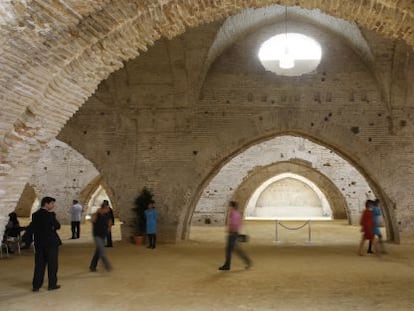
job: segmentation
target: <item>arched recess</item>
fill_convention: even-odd
[[[66,122],[95,90],[98,84],[112,72],[122,67],[122,62],[138,56],[140,50],[145,50],[162,36],[172,38],[184,32],[187,27],[193,27],[235,14],[246,8],[259,8],[274,4],[295,5],[308,9],[320,9],[328,14],[341,18],[354,21],[365,27],[379,32],[391,38],[400,38],[413,46],[414,36],[412,29],[414,17],[414,9],[410,0],[399,1],[397,6],[393,0],[353,1],[340,2],[319,0],[311,1],[300,0],[296,1],[265,0],[251,1],[212,1],[202,0],[186,2],[179,0],[148,2],[124,0],[120,1],[80,3],[61,1],[57,3],[19,2],[5,2],[0,5],[1,40],[0,61],[5,67],[0,76],[2,96],[0,100],[2,111],[0,133],[2,147],[0,153],[2,179],[0,183],[0,210],[3,216],[13,208],[30,175],[30,163],[36,162],[44,145],[57,135]]]
[[[80,193],[80,201],[87,205],[88,203],[92,198],[98,189],[98,188],[102,187],[105,191],[105,192],[108,197],[115,217],[119,217],[119,207],[118,209],[116,198],[112,190],[108,185],[105,180],[101,175],[99,175],[92,180]],[[87,206],[83,207],[87,209]],[[86,217],[86,212],[85,215]]]
[[[23,191],[16,207],[15,213],[16,212],[18,217],[30,217],[33,211],[39,203],[39,200],[33,187],[28,183],[27,183]]]
[[[221,222],[224,223],[227,203],[232,197],[235,189],[240,185],[244,176],[254,167],[281,161],[288,161],[292,159],[308,161],[309,149],[309,144],[317,146],[325,154],[321,159],[329,159],[329,154],[335,156],[337,161],[348,164],[350,169],[354,171],[352,175],[353,179],[347,179],[347,175],[342,173],[339,181],[335,179],[334,174],[338,175],[338,166],[334,167],[329,162],[323,163],[324,161],[317,163],[311,162],[313,167],[334,181],[336,186],[347,200],[348,213],[349,217],[353,223],[357,223],[365,201],[369,197],[376,197],[381,200],[387,234],[389,240],[399,242],[399,237],[394,215],[392,202],[388,198],[384,192],[366,172],[350,157],[346,156],[339,150],[322,143],[317,139],[304,134],[298,135],[300,133],[286,133],[266,139],[264,138],[239,149],[238,152],[233,154],[210,174],[209,178],[204,181],[199,189],[198,195],[193,202],[192,208],[189,213],[183,234],[184,239],[190,231],[188,229],[191,223],[191,219],[196,209],[205,210],[208,204],[201,202],[204,195],[204,199],[211,193],[218,193],[220,205],[215,202],[215,212],[221,218]],[[237,168],[239,174],[235,175],[226,175],[233,180],[226,179],[226,182],[221,184],[223,191],[208,189],[214,182],[216,177],[229,167]],[[295,140],[305,144],[295,149],[289,149],[289,144],[280,143],[280,139]],[[276,149],[260,150],[260,146],[267,147],[279,139]],[[265,161],[247,161],[252,154],[257,158],[266,159]],[[353,189],[352,186],[366,183],[360,190]],[[248,164],[247,168],[240,166],[240,159]],[[354,177],[358,177],[358,181],[353,181]],[[281,151],[277,147],[286,148]]]
[[[262,167],[258,167],[248,174],[240,185],[235,191],[232,200],[238,201],[241,207],[247,207],[248,202],[256,190],[258,185],[262,184],[273,177],[287,172],[303,176],[315,184],[323,193],[328,201],[332,211],[332,215],[334,219],[348,219],[346,211],[347,211],[346,200],[340,191],[330,179],[313,168],[312,167],[312,163],[295,159],[290,161],[285,161],[272,164]]]
[[[271,178],[260,185],[253,194],[245,207],[244,214],[245,217],[273,217],[277,215],[289,217],[325,217],[332,220],[332,211],[324,193],[311,181],[303,176],[291,173],[282,173]],[[289,191],[293,193],[286,193],[285,189]],[[284,189],[283,194],[279,189]]]

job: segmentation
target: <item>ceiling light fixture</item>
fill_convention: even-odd
[[[285,44],[284,48],[284,52],[281,57],[279,63],[279,67],[283,69],[290,69],[294,67],[295,66],[295,62],[289,50],[289,43],[287,29],[287,6],[285,6],[285,40],[284,44]]]

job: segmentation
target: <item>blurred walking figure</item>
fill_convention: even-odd
[[[77,200],[73,200],[73,204],[71,210],[71,227],[72,235],[71,239],[78,239],[80,236],[80,226],[83,209],[83,208],[79,203]]]
[[[379,205],[381,200],[377,199],[371,204],[373,204],[372,213],[373,211],[374,223],[374,227],[373,229],[374,235],[378,237],[378,248],[381,253],[386,253],[382,237],[382,234],[380,228],[379,228],[381,220],[382,213]],[[370,240],[369,242],[368,253],[373,253],[372,248],[372,241]]]
[[[91,221],[93,224],[93,235],[96,247],[95,252],[90,264],[89,268],[91,272],[96,272],[96,270],[99,259],[101,259],[103,263],[106,270],[109,271],[113,268],[112,267],[107,257],[105,249],[105,240],[107,236],[108,230],[110,230],[112,223],[111,217],[110,215],[109,204],[103,202],[97,212],[92,215]]]
[[[248,269],[251,267],[252,262],[245,252],[241,249],[238,243],[239,233],[241,228],[242,222],[242,218],[241,214],[238,209],[238,203],[235,201],[229,201],[229,209],[227,222],[228,226],[228,231],[227,244],[225,254],[225,262],[223,266],[219,267],[219,270],[230,270],[231,266],[232,253],[233,249],[239,257],[245,262],[245,268]]]
[[[363,248],[366,240],[371,241],[373,244],[376,255],[378,252],[377,242],[375,238],[374,231],[374,221],[373,208],[374,202],[370,200],[367,200],[365,204],[365,209],[362,214],[361,217],[360,221],[362,236],[359,249],[359,255],[363,257]]]

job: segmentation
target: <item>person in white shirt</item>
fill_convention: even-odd
[[[73,200],[73,204],[71,210],[71,227],[72,235],[71,239],[78,239],[80,236],[80,225],[83,209],[82,207],[77,200]]]

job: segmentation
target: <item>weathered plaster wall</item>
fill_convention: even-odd
[[[301,216],[302,215],[323,216],[323,211],[321,199],[318,196],[308,185],[296,179],[287,177],[281,180],[277,181],[266,187],[257,199],[255,206],[255,215],[262,217],[277,215]]]
[[[86,202],[82,200],[81,192],[92,180],[96,178],[99,174],[93,164],[72,148],[63,142],[55,139],[48,143],[47,147],[43,152],[41,157],[35,167],[34,173],[29,183],[34,190],[40,201],[43,196],[50,196],[56,198],[55,210],[58,220],[63,224],[70,224],[70,209],[72,205],[72,201],[77,198],[84,207]]]
[[[272,180],[290,173],[296,176],[301,176],[310,182],[321,191],[321,193],[326,199],[330,209],[325,211],[330,213],[334,219],[347,219],[347,211],[349,211],[344,195],[329,178],[312,167],[312,163],[303,160],[293,159],[295,160],[278,162],[270,165],[257,167],[244,177],[242,182],[239,187],[235,190],[232,199],[238,201],[241,206],[245,207],[244,215],[250,215],[257,192],[262,186],[258,187],[258,185],[263,185]],[[194,213],[193,219],[198,214]]]

